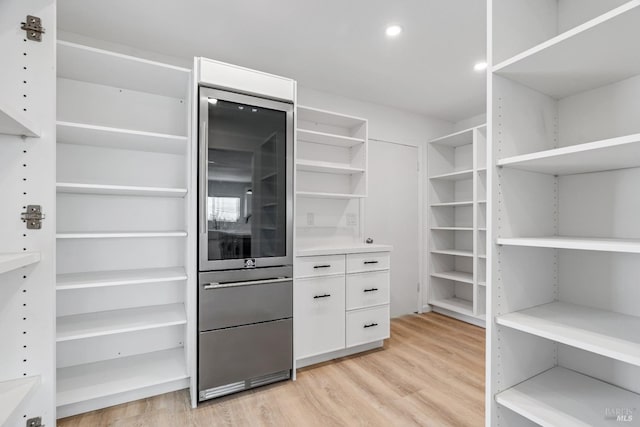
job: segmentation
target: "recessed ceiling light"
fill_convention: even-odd
[[[483,61],[479,62],[474,65],[474,70],[479,72],[482,71],[486,70],[488,66],[487,62]]]
[[[397,25],[391,25],[386,28],[386,35],[390,37],[395,37],[399,35],[402,31],[403,30],[401,26]]]

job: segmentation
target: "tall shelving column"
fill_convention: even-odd
[[[640,403],[640,289],[637,282],[640,272],[640,195],[636,188],[640,178],[640,70],[636,42],[640,36],[640,1],[597,2],[489,0],[488,153],[489,231],[487,369],[487,426],[633,425],[638,422]]]
[[[190,70],[58,40],[57,198],[58,202],[57,240],[58,256],[57,294],[58,418],[188,387],[191,368],[186,361],[191,360],[189,340],[194,323],[186,314],[193,312],[188,295],[195,276],[187,267],[193,265],[194,235],[188,233],[188,213],[192,195],[189,165],[192,152],[189,132]]]
[[[45,425],[55,425],[55,343],[54,339],[55,299],[54,285],[55,275],[55,125],[55,52],[56,17],[54,1],[32,0],[7,0],[0,3],[0,77],[0,243],[0,426],[23,426],[37,417]],[[28,39],[25,31],[20,29],[28,14],[40,18],[46,32],[40,42]],[[45,216],[40,229],[35,226],[37,219],[29,220],[30,228],[21,219],[21,213],[30,212],[30,205],[39,205]]]
[[[426,187],[427,206],[425,210],[427,221],[428,250],[426,263],[428,290],[426,303],[432,306],[435,311],[484,327],[485,307],[484,274],[482,252],[479,243],[483,237],[484,182],[485,172],[484,136],[486,126],[482,125],[437,138],[428,143],[426,153],[428,181]]]

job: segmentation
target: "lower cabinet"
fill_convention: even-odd
[[[349,253],[315,256],[298,257],[296,275],[294,283],[294,336],[295,356],[297,360],[313,358],[312,363],[343,356],[348,353],[350,348],[377,342],[390,337],[390,277],[389,252],[378,252],[374,253]],[[356,348],[352,353],[363,350]]]

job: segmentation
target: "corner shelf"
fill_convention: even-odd
[[[0,254],[0,274],[4,273],[34,264],[40,261],[41,257],[39,252],[24,252],[22,253],[10,253]]]
[[[33,137],[40,137],[41,131],[39,127],[24,115],[10,107],[1,103],[0,104],[0,134]]]
[[[79,194],[108,195],[135,196],[158,197],[184,197],[187,192],[186,188],[169,188],[153,187],[131,186],[96,184],[72,183],[56,183],[57,193]]]
[[[470,170],[465,170],[447,173],[433,176],[429,177],[430,180],[447,180],[454,181],[472,179],[473,177],[473,169],[468,169]]]
[[[303,129],[297,129],[297,138],[302,141],[344,147],[352,147],[359,144],[363,144],[365,141],[361,138],[357,138],[334,134]]]
[[[187,137],[185,136],[156,133],[78,123],[58,121],[56,125],[56,137],[58,143],[94,146],[122,149],[173,154],[185,154],[187,146]]]
[[[563,302],[555,302],[524,310],[499,316],[495,319],[497,324],[508,327],[591,352],[635,365],[640,367],[640,339],[633,340],[633,335],[628,332],[640,330],[640,317],[626,315]]]
[[[56,289],[59,291],[94,288],[133,285],[164,282],[182,281],[188,279],[184,267],[172,267],[168,268],[146,269],[96,272],[57,274]]]
[[[81,232],[59,233],[56,236],[57,239],[94,239],[117,238],[150,238],[173,237],[186,237],[188,232],[182,231],[167,231],[165,232]]]
[[[602,427],[616,424],[616,419],[606,419],[605,414],[605,408],[640,408],[640,395],[628,391],[571,370],[561,367],[555,367],[525,381],[496,395],[495,400],[507,408],[541,426],[565,426],[570,427],[587,426],[595,426]]]
[[[62,342],[137,331],[153,329],[186,324],[186,316],[183,303],[123,309],[57,317],[57,331],[56,342]]]
[[[365,195],[349,194],[333,193],[317,192],[301,191],[297,191],[296,194],[301,197],[315,198],[338,199],[357,199],[366,197]]]
[[[448,135],[433,139],[429,143],[434,144],[452,147],[457,147],[465,145],[469,145],[473,143],[473,132],[475,127],[463,130]]]
[[[632,1],[623,5],[521,53],[493,67],[493,72],[555,98],[561,98],[605,85],[640,73],[640,60],[636,52],[636,40],[640,39],[640,4]]]
[[[366,169],[360,168],[355,168],[350,166],[337,163],[306,160],[296,160],[296,169],[299,171],[326,173],[348,175],[353,174],[364,173]]]
[[[0,382],[0,425],[4,425],[7,420],[19,407],[35,387],[41,383],[41,379],[40,376],[32,376]]]
[[[613,239],[597,238],[575,237],[550,236],[546,237],[532,237],[510,238],[497,238],[497,245],[550,248],[599,251],[629,253],[640,253],[640,239]]]
[[[497,162],[498,166],[555,175],[565,175],[640,167],[640,133],[630,135],[575,145],[502,159]]]
[[[473,284],[473,275],[472,273],[456,271],[448,271],[444,272],[431,273],[431,277],[435,277],[464,283]]]
[[[444,249],[446,250],[431,250],[432,255],[433,254],[448,255],[466,257],[473,257],[473,251],[469,250]]]

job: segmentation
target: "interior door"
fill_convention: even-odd
[[[419,157],[418,148],[370,139],[368,168],[369,172],[368,195],[366,202],[365,237],[372,237],[375,243],[389,244],[393,246],[391,257],[391,316],[395,317],[417,311],[418,303],[419,263],[419,212],[418,187],[419,179],[417,163]]]

